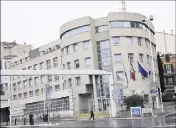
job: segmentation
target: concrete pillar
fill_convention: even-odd
[[[96,84],[95,77],[96,76],[92,75],[93,84],[93,88],[94,100],[95,111],[98,111],[98,102],[97,95]]]
[[[160,103],[159,99],[159,95],[157,95],[156,98],[156,108],[159,108],[159,103],[160,105],[159,101]]]

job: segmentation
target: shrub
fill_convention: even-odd
[[[130,107],[134,107],[141,106],[143,109],[144,105],[143,104],[144,100],[142,96],[138,95],[131,95],[133,96],[129,96],[124,99],[124,103],[127,105],[127,109],[130,109]]]

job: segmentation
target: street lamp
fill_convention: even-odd
[[[154,20],[152,14],[151,16],[150,14],[149,19],[143,19],[142,22],[145,22],[147,25],[148,29],[147,29],[149,36],[150,51],[150,53],[152,58],[151,62],[152,60],[152,67],[153,77],[153,81],[156,85],[157,81],[156,83],[156,78],[154,64],[153,55],[152,44],[151,37],[151,33],[149,25],[150,21],[153,21]],[[162,110],[163,112],[163,107],[162,98],[161,96],[160,99]],[[162,96],[161,90],[160,86],[158,87],[160,91],[160,95]]]

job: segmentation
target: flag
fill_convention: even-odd
[[[123,76],[124,75],[123,72],[119,71],[116,72],[117,80],[118,81],[124,81]]]
[[[137,62],[138,64],[138,69],[142,76],[146,78],[147,76],[148,78],[148,73],[139,63],[140,62]]]
[[[127,75],[123,61],[122,62],[123,66],[124,74],[126,78],[126,83],[128,86],[128,79]]]
[[[130,62],[130,74],[131,80],[132,78],[135,82],[135,71],[131,61]]]

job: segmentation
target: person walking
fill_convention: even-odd
[[[91,108],[90,115],[89,121],[92,117],[94,121],[94,115],[93,108]]]
[[[33,114],[31,112],[29,115],[29,121],[30,125],[34,125],[34,123]]]

